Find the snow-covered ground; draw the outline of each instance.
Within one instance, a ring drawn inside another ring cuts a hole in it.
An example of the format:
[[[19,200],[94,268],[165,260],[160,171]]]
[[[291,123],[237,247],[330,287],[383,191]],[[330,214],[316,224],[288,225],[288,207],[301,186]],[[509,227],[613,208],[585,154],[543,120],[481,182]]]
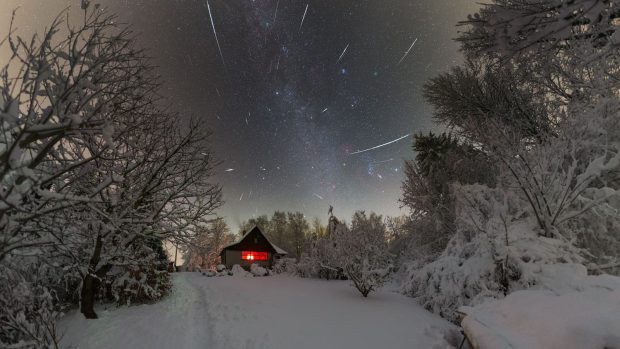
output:
[[[205,277],[198,273],[176,273],[174,277],[174,293],[157,304],[99,310],[100,320],[84,320],[78,312],[69,313],[60,323],[60,329],[64,332],[63,345],[73,344],[80,348],[203,348],[285,349],[348,348],[354,349],[373,348],[451,348],[444,336],[454,336],[456,328],[451,324],[419,307],[412,298],[381,290],[365,299],[345,281],[330,281],[283,276],[263,277]]]
[[[462,323],[463,327],[475,344],[476,348],[487,349],[542,349],[551,348],[576,349],[620,348],[620,291],[611,291],[603,289],[584,291],[558,295],[550,291],[534,290],[518,291],[511,294],[505,299],[480,305],[471,311]]]
[[[543,283],[530,289],[513,292],[503,299],[489,301],[474,307],[462,307],[461,311],[467,314],[462,323],[463,328],[476,347],[482,349],[544,349],[548,348],[581,349],[620,348],[620,278],[609,275],[587,275],[586,267],[576,264],[543,265],[539,279]]]

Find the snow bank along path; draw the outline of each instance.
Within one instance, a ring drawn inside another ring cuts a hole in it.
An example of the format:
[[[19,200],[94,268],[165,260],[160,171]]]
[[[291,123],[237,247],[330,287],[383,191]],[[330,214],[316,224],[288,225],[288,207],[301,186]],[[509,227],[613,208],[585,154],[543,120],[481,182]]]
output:
[[[68,315],[61,323],[61,330],[65,331],[64,344],[74,344],[81,348],[139,348],[284,349],[349,348],[353,349],[376,348],[451,348],[443,337],[455,330],[454,326],[418,306],[413,299],[386,291],[381,291],[364,298],[345,281],[330,281],[283,276],[263,277],[205,277],[198,273],[179,273],[174,275],[174,293],[160,303],[100,311],[100,319],[86,321],[76,312]]]

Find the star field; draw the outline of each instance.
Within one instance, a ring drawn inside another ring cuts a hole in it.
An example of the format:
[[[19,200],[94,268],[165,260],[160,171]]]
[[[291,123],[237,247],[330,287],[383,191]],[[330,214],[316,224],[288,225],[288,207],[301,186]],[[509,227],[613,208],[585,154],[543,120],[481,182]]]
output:
[[[222,162],[215,179],[222,184],[226,202],[221,212],[235,231],[237,224],[253,215],[270,214],[275,210],[300,210],[309,217],[325,217],[330,203],[336,215],[347,218],[358,208],[389,215],[401,215],[398,205],[403,160],[412,157],[410,137],[365,152],[353,153],[387,143],[409,134],[437,129],[431,119],[431,110],[421,97],[421,87],[428,78],[459,62],[458,46],[452,40],[458,32],[454,24],[477,7],[474,1],[388,0],[378,1],[211,0],[208,7],[206,0],[108,0],[98,2],[119,15],[119,21],[132,25],[138,37],[137,44],[147,49],[164,81],[162,92],[181,114],[206,120],[213,132],[212,145],[216,155]],[[50,22],[57,12],[70,5],[72,16],[79,19],[79,0],[5,0],[0,6],[0,23],[8,23],[11,8],[21,6],[16,20],[21,31],[35,30]],[[8,24],[0,32],[4,38]]]

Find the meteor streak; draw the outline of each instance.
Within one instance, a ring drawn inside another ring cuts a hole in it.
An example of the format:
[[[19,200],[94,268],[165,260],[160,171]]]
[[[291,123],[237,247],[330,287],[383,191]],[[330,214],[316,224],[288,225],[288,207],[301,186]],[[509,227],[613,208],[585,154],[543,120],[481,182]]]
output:
[[[404,60],[417,41],[418,39],[417,37],[413,42],[409,48],[404,54],[397,64],[397,66]]]
[[[230,169],[226,169],[225,172],[231,172],[235,170],[232,168],[228,168]]]
[[[276,4],[276,5],[273,21],[274,23],[274,25],[277,17],[278,8],[279,4],[279,0],[278,0]]]
[[[303,15],[302,18],[299,28],[298,32],[299,31],[300,31],[304,22],[307,12],[309,4],[307,4]]]
[[[339,57],[336,63],[337,64],[338,64],[345,54],[347,49],[348,49],[349,45],[348,43],[346,46]]]
[[[313,195],[321,200],[323,200],[325,199],[321,196],[315,193],[313,193]]]
[[[223,65],[226,66],[226,64],[223,55],[217,35],[211,10],[208,0],[207,1],[207,6],[211,23],[212,25],[213,32],[215,37],[219,52]]]
[[[353,155],[358,154],[372,150],[380,148],[393,143],[397,142],[406,138],[410,136],[412,134],[408,134],[401,137],[383,144],[372,147],[367,149],[361,150],[356,151],[352,153],[349,153],[349,155]]]
[[[390,158],[390,159],[379,161],[373,163],[376,164],[377,164],[389,162],[394,160],[394,158]]]

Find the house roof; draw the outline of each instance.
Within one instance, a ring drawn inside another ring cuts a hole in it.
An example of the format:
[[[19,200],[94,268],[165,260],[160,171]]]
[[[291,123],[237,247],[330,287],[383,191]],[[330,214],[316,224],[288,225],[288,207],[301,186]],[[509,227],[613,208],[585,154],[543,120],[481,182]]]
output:
[[[242,238],[238,241],[234,243],[229,244],[223,247],[222,252],[227,249],[233,247],[242,243],[247,237],[253,233],[257,233],[264,237],[268,244],[272,247],[275,252],[275,253],[285,255],[289,253],[272,243],[262,232],[256,225],[254,228],[244,234]]]

